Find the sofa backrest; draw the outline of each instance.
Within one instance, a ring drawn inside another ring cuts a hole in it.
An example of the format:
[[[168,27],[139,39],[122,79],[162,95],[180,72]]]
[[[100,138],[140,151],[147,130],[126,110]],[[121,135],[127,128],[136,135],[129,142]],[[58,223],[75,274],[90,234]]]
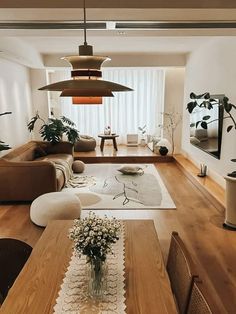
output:
[[[33,161],[35,158],[35,150],[38,145],[37,143],[32,141],[20,146],[20,147],[15,148],[7,154],[2,157],[1,159],[9,161],[19,162],[22,161]]]

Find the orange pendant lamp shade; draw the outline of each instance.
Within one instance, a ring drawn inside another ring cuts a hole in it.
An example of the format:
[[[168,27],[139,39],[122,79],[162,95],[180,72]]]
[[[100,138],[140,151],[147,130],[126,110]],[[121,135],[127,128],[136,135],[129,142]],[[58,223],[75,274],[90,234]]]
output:
[[[87,105],[91,104],[90,105],[96,104],[94,105],[101,104],[102,104],[102,97],[72,97],[72,104],[77,105],[85,104]]]

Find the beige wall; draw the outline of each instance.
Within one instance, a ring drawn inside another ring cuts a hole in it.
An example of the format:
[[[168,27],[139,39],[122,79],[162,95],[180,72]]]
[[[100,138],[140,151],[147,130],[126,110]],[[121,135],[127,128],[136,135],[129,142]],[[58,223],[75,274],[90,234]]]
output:
[[[165,71],[165,94],[164,107],[165,113],[170,113],[176,126],[174,133],[175,153],[180,153],[181,148],[182,118],[183,105],[184,89],[185,69],[182,67],[178,68],[167,68]],[[164,137],[168,138],[169,141],[171,141],[170,131],[169,133],[165,127],[164,132]],[[170,125],[170,120],[166,115],[164,121],[164,126]]]
[[[0,139],[12,147],[18,146],[28,141],[31,137],[29,131],[28,133],[27,124],[32,114],[31,92],[30,81],[30,76],[28,68],[24,66],[20,65],[4,59],[0,59],[0,113],[7,111],[12,111],[12,114],[0,117]],[[7,151],[1,151],[0,155],[4,155]]]
[[[183,125],[182,148],[184,153],[198,165],[203,162],[208,166],[210,175],[215,179],[224,187],[224,181],[223,176],[232,171],[235,167],[235,162],[234,164],[229,160],[236,157],[236,130],[233,130],[229,133],[226,132],[227,125],[229,125],[228,119],[224,120],[223,129],[221,157],[219,160],[191,145],[189,141],[189,115],[186,109],[186,105],[189,101],[189,95],[192,91],[196,93],[210,92],[212,94],[224,94],[230,99],[232,103],[236,104],[236,90],[235,86],[236,76],[236,64],[235,60],[236,50],[236,38],[223,38],[219,39],[216,39],[201,47],[189,56],[186,68],[186,78],[185,93],[183,109]]]

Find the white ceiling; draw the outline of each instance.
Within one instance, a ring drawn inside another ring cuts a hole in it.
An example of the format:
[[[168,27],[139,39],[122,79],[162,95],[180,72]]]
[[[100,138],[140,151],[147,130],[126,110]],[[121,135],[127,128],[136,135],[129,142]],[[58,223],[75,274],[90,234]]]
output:
[[[87,39],[88,43],[94,46],[94,53],[116,53],[121,54],[144,53],[187,53],[194,50],[205,42],[210,40],[214,36],[236,36],[236,29],[199,29],[177,30],[125,30],[124,35],[115,30],[89,30]],[[87,16],[89,21],[175,21],[236,21],[236,9],[196,9],[194,10],[186,8],[178,9],[155,8],[151,9],[106,9],[92,8],[87,10]],[[42,54],[65,54],[76,53],[78,45],[83,44],[83,32],[80,30],[28,30],[0,29],[0,37],[16,37],[22,41],[29,44]],[[61,9],[57,8],[53,9],[21,9],[9,8],[0,10],[0,22],[33,21],[82,21],[83,17],[83,9]]]
[[[87,40],[89,44],[94,45],[94,54],[102,53],[109,54],[115,53],[119,54],[136,53],[176,53],[187,53],[193,50],[209,40],[209,37],[173,37],[143,36],[137,36],[117,35],[117,33],[111,34],[102,37],[98,36],[90,36],[88,32]],[[73,54],[78,52],[78,45],[83,44],[83,39],[80,35],[75,37],[27,37],[21,38],[36,48],[40,53],[47,54],[52,54],[56,53],[63,54]]]

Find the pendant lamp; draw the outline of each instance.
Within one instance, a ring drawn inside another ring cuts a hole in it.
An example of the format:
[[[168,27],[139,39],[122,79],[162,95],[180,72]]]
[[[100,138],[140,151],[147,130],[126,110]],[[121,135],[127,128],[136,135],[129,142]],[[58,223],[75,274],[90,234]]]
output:
[[[101,67],[104,62],[112,60],[110,58],[102,56],[93,56],[93,47],[87,44],[86,35],[86,17],[85,0],[84,1],[84,44],[79,46],[79,55],[68,56],[61,58],[67,61],[72,67],[71,75],[71,79],[54,83],[43,87],[39,88],[39,90],[51,91],[61,91],[60,97],[72,97],[72,103],[80,105],[81,104],[102,104],[102,97],[113,97],[113,92],[133,91],[131,88],[113,82],[102,80],[102,76]]]

